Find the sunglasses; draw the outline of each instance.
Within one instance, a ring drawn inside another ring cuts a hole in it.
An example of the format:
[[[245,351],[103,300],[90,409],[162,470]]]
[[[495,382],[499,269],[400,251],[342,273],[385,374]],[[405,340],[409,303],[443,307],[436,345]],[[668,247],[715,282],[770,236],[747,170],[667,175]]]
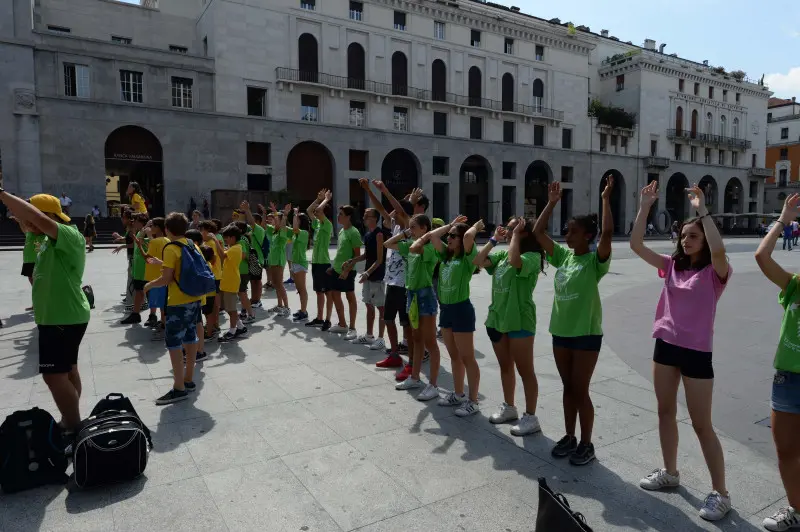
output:
[[[459,235],[455,233],[447,233],[446,236],[448,239],[455,238],[460,238],[460,235]]]

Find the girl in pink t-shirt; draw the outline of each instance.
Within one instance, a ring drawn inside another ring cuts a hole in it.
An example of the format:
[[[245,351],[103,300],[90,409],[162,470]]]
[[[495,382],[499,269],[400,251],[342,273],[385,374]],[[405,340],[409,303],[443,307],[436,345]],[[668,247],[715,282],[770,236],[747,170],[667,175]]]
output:
[[[661,255],[646,247],[643,242],[649,211],[658,198],[658,184],[654,181],[642,190],[639,210],[630,239],[631,249],[649,264],[656,268],[664,283],[656,311],[653,333],[655,339],[653,380],[658,403],[659,429],[664,465],[640,481],[640,487],[649,490],[677,487],[680,481],[677,465],[678,438],[677,413],[677,396],[679,385],[683,382],[688,410],[710,472],[713,490],[706,498],[699,516],[712,521],[721,519],[731,510],[731,501],[725,483],[724,457],[721,445],[712,425],[711,411],[714,376],[712,362],[713,329],[716,306],[732,272],[727,260],[721,234],[706,209],[703,191],[696,184],[687,190],[692,208],[696,210],[697,216],[682,223],[678,231],[677,249],[672,256]]]

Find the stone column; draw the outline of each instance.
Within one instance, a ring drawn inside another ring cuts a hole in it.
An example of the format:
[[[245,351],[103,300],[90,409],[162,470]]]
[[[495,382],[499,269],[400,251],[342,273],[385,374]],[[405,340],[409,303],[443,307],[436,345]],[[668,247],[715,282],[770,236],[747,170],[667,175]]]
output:
[[[16,167],[15,184],[18,195],[25,197],[42,192],[41,159],[39,122],[34,88],[14,88],[14,117],[13,124],[15,143]],[[56,195],[53,191],[43,191]]]

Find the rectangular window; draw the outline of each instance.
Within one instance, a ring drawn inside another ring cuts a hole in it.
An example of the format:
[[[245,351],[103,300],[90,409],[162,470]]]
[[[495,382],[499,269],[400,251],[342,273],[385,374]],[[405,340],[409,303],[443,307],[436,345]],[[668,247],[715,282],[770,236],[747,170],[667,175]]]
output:
[[[694,82],[694,95],[699,95],[700,89],[700,83],[696,82],[695,84]]]
[[[208,55],[208,40],[207,36],[205,37],[204,37],[202,42],[203,46],[203,55],[207,57]]]
[[[511,180],[516,179],[516,163],[512,162],[504,161],[502,164],[502,178],[504,179]]]
[[[741,93],[736,93],[735,100],[736,103],[740,103],[741,101]]]
[[[731,161],[731,165],[735,167],[738,166],[738,153],[735,151],[734,150],[731,154],[732,159]]]
[[[399,131],[408,131],[408,108],[404,107],[395,106],[393,112],[393,124],[394,130]]]
[[[658,152],[658,149],[657,140],[651,140],[650,143],[650,155],[653,157],[657,156]]]
[[[617,153],[617,135],[610,135],[610,141],[611,151],[615,153]]]
[[[172,77],[171,81],[172,101],[172,106],[174,107],[190,109],[192,108],[192,92],[193,80],[188,78]]]
[[[406,30],[406,12],[394,11],[394,29],[402,31]]]
[[[445,26],[445,22],[434,21],[434,35],[435,39],[442,40],[446,39]]]
[[[788,160],[788,148],[781,148],[780,151],[779,157],[781,161],[784,161]],[[757,166],[756,165],[755,160],[755,154],[753,157],[753,167]]]
[[[351,126],[360,127],[366,127],[366,103],[362,101],[350,101],[349,110],[349,122]]]
[[[301,0],[300,5],[302,10],[303,9],[313,11],[316,7],[316,0]]]
[[[561,166],[561,182],[567,183],[571,183],[573,180],[574,168],[570,166]]]
[[[132,39],[130,38],[112,35],[111,38],[111,42],[119,44],[128,45],[132,44]]]
[[[606,152],[607,150],[607,142],[608,138],[607,134],[601,132],[600,136],[599,151],[602,152]]]
[[[471,46],[478,48],[482,47],[481,46],[481,32],[478,30],[471,30]]]
[[[504,53],[507,54],[513,54],[514,52],[514,40],[511,38],[505,38],[504,41]]]
[[[511,218],[516,210],[516,186],[504,186],[502,192],[502,220],[507,220]]]
[[[785,169],[780,169],[779,174],[778,185],[784,188],[787,184],[787,169],[783,168]]]
[[[122,101],[134,103],[143,103],[143,73],[134,71],[120,70],[121,96]]]
[[[723,102],[728,102],[728,90],[724,89],[723,88],[722,94],[722,98]]]
[[[186,47],[174,45],[169,45],[169,51],[177,53],[187,54],[188,52],[188,48]]]
[[[272,174],[247,174],[247,190],[252,191],[271,191],[271,182]]]
[[[690,162],[697,162],[697,147],[695,146],[690,146]]]
[[[483,125],[482,118],[478,117],[470,117],[470,139],[482,139],[482,129]]]
[[[247,107],[249,116],[259,116],[263,117],[267,116],[267,110],[266,106],[267,98],[267,93],[266,89],[255,87],[247,87]]]
[[[64,68],[65,96],[81,98],[90,98],[90,90],[89,67],[84,65],[71,64],[65,63]]]
[[[301,121],[318,122],[319,120],[319,98],[317,95],[301,94]]]
[[[535,59],[538,61],[544,61],[545,57],[545,50],[544,46],[540,45],[536,45],[535,50]]]
[[[449,196],[449,184],[447,183],[434,182],[433,185],[432,204],[433,212],[433,216],[446,220],[450,219],[448,214]]]
[[[675,160],[679,161],[681,160],[682,150],[682,145],[680,144],[675,144],[674,149],[674,156]]]
[[[708,91],[708,97],[709,99],[713,99],[714,97],[714,88],[713,86],[709,86]]]
[[[368,151],[362,150],[349,150],[349,170],[354,171],[368,171]]]
[[[562,149],[572,149],[572,129],[564,128],[562,131]]]
[[[616,91],[618,92],[624,90],[625,76],[623,75],[618,75],[616,78]]]
[[[534,146],[544,146],[545,142],[545,126],[541,125],[534,125],[534,143],[533,141]]]
[[[788,139],[789,132],[789,128],[787,127],[783,128],[781,128],[780,134],[780,138],[783,139]]]
[[[441,112],[433,112],[433,135],[447,136],[447,127],[448,117],[447,113]]]
[[[503,121],[503,142],[508,143],[515,143],[515,121]]]
[[[752,154],[751,165],[754,169],[756,167],[757,163],[757,156],[756,154]],[[787,151],[788,153],[788,150]]]
[[[362,21],[363,19],[363,3],[355,1],[350,1],[349,6],[349,17],[351,20]]]
[[[449,157],[433,156],[433,162],[432,173],[436,176],[449,176]]]
[[[52,25],[48,25],[47,28],[50,31],[62,33],[71,33],[71,29],[70,28]]]
[[[620,137],[620,152],[626,154],[627,154],[628,142],[628,138],[626,137]]]
[[[685,80],[683,79],[679,79],[678,88],[679,92],[683,93],[684,91]]]
[[[723,150],[719,150],[718,155],[718,164],[721,165],[725,165],[726,159],[726,152]]]
[[[271,144],[263,142],[246,142],[246,165],[265,166],[271,166]]]
[[[709,148],[705,148],[704,153],[704,163],[706,164],[710,164],[711,162],[711,149]]]

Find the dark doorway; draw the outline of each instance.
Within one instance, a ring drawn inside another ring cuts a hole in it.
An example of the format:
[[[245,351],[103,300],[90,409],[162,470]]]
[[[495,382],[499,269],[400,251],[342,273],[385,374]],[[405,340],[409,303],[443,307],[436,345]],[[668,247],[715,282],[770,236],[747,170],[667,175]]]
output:
[[[299,80],[302,81],[315,83],[318,82],[318,44],[316,39],[312,34],[304,33],[298,38],[299,70]]]
[[[718,194],[718,187],[714,178],[710,175],[705,175],[700,181],[698,185],[703,192],[705,197],[705,204],[710,214],[713,214],[717,212],[718,204],[717,198]]]
[[[535,161],[528,166],[525,176],[525,199],[524,204],[525,208],[524,217],[531,218],[540,216],[547,203],[548,191],[548,186],[552,179],[552,172],[548,164],[543,161]]]
[[[697,138],[698,115],[698,112],[695,110],[693,110],[691,116],[691,129],[690,134],[691,138]]]
[[[675,128],[676,132],[676,136],[682,136],[683,122],[683,108],[678,105],[676,112]]]
[[[408,93],[408,68],[406,55],[402,52],[398,51],[392,55],[392,71],[391,75],[392,89],[392,94],[397,95],[406,96]]]
[[[462,163],[459,174],[460,184],[460,212],[467,217],[473,223],[482,218],[486,224],[490,224],[489,215],[489,183],[491,168],[487,160],[477,155],[472,155]]]
[[[509,73],[505,73],[502,78],[502,111],[513,111],[514,107],[514,77]]]
[[[474,66],[468,70],[468,97],[470,106],[480,107],[482,98],[482,76],[481,71],[478,67]]]
[[[446,101],[447,83],[447,73],[445,64],[442,60],[438,59],[433,61],[432,66],[432,101]]]
[[[605,188],[608,175],[613,176],[614,180],[614,184],[611,197],[611,207],[614,224],[614,234],[624,234],[628,231],[625,225],[625,183],[624,178],[618,170],[613,169],[606,172],[602,177],[599,188],[599,193],[598,218],[600,225],[598,229],[602,228],[602,193]]]
[[[286,166],[287,186],[292,203],[303,211],[314,201],[319,191],[324,188],[332,191],[334,171],[333,160],[327,148],[321,144],[311,141],[307,141],[297,144],[288,154]],[[331,214],[330,210],[325,214],[330,218]]]
[[[141,187],[143,196],[150,216],[161,216],[165,214],[163,190],[163,153],[161,143],[153,133],[141,127],[129,125],[118,128],[109,135],[105,143],[105,165],[106,207],[109,218],[121,215],[118,204],[130,204],[130,199],[126,194],[129,182],[136,181]]]
[[[392,195],[396,198],[401,199],[415,188],[419,186],[419,162],[415,155],[406,149],[395,149],[387,154],[382,163],[381,170],[381,179],[386,185]],[[384,199],[386,207],[390,210],[392,209]]]
[[[544,90],[544,85],[540,78],[534,79],[532,90],[534,111],[541,113],[543,108]]]
[[[724,212],[739,214],[743,213],[743,187],[738,178],[731,178],[728,182],[725,188],[724,203]],[[748,227],[748,220],[736,221],[736,218],[724,218],[723,226],[726,231],[732,231],[737,233],[744,227]]]
[[[363,47],[358,43],[352,43],[348,46],[347,53],[348,88],[363,90],[365,89],[365,53]]]
[[[432,212],[433,216],[446,220],[451,220],[448,212],[449,204],[449,183],[434,182],[433,185]]]
[[[670,178],[667,184],[666,199],[666,209],[673,221],[678,221],[679,224],[684,221],[688,212],[686,188],[688,187],[688,181],[684,174],[680,173],[675,173]],[[668,226],[666,229],[669,230]]]

